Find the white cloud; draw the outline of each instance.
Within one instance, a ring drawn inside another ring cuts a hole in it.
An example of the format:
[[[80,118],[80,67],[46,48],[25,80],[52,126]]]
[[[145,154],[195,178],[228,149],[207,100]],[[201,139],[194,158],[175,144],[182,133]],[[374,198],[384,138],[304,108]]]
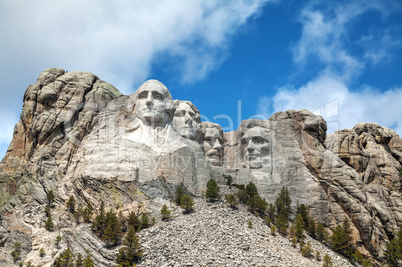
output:
[[[319,1],[313,1],[304,8],[300,15],[299,20],[302,24],[302,34],[300,40],[293,48],[293,59],[296,64],[305,65],[317,59],[323,66],[324,72],[336,74],[344,79],[348,79],[360,74],[364,69],[369,60],[377,65],[391,47],[391,45],[382,45],[389,37],[389,33],[385,30],[377,33],[373,41],[376,45],[367,45],[364,38],[370,38],[362,36],[361,46],[366,50],[364,56],[359,56],[351,52],[349,31],[356,19],[367,12],[374,10],[385,16],[389,12],[386,6],[380,1],[355,1],[357,0],[346,3],[333,1],[323,4]],[[372,49],[381,46],[380,50]],[[378,42],[377,38],[381,39]]]
[[[339,78],[323,75],[299,88],[295,88],[292,86],[286,86],[279,89],[275,96],[271,99],[266,98],[259,103],[259,110],[263,112],[267,103],[271,103],[271,106],[275,112],[291,109],[299,110],[306,109],[311,111],[324,117],[331,126],[330,132],[334,132],[334,125],[340,129],[348,128],[350,129],[356,124],[360,122],[374,122],[386,127],[392,128],[402,137],[402,122],[400,117],[402,113],[402,105],[399,103],[402,98],[402,88],[398,88],[383,92],[366,86],[357,91],[351,91],[345,83]]]
[[[12,111],[19,115],[22,96],[26,87],[35,80],[44,69],[51,67],[60,67],[69,71],[78,70],[93,72],[102,79],[113,84],[123,93],[130,93],[149,76],[152,64],[158,61],[159,55],[170,55],[177,65],[178,75],[184,83],[205,78],[211,71],[217,68],[227,58],[227,49],[230,39],[247,20],[258,15],[262,7],[268,0],[234,0],[229,2],[214,0],[197,0],[187,1],[153,0],[143,1],[119,0],[115,1],[95,0],[82,1],[78,0],[62,1],[40,0],[31,1],[19,0],[0,1],[0,70],[0,94],[0,115]],[[8,128],[4,124],[0,126],[0,132],[8,132]]]

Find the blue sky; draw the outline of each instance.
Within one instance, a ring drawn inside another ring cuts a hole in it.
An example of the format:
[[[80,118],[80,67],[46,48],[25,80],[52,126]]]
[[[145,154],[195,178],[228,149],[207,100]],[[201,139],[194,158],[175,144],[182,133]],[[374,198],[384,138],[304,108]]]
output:
[[[240,120],[251,118],[268,118],[275,112],[290,109],[307,109],[327,119],[330,133],[337,129],[351,128],[358,122],[375,122],[395,130],[402,135],[402,2],[397,0],[346,1],[248,0],[219,1],[215,0],[173,1],[104,1],[90,0],[83,2],[78,0],[62,1],[39,0],[35,1],[7,0],[0,2],[0,80],[0,157],[3,157],[11,140],[13,128],[21,113],[23,95],[27,86],[35,82],[40,73],[48,67],[59,67],[69,71],[78,70],[92,72],[102,79],[114,85],[124,94],[132,94],[143,81],[151,78],[158,79],[168,87],[175,99],[190,100],[200,109],[203,119],[220,123],[226,131],[237,129]]]

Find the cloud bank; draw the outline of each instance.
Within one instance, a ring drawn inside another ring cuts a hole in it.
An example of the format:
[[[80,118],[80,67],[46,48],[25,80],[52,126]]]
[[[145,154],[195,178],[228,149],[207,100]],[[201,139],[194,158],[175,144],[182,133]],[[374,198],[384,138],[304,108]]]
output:
[[[59,67],[69,71],[78,70],[90,71],[116,86],[122,92],[129,95],[149,74],[153,64],[157,64],[159,57],[164,56],[175,61],[179,79],[184,83],[197,81],[204,78],[227,58],[231,37],[250,19],[258,16],[262,6],[269,0],[234,0],[229,3],[216,0],[171,1],[167,0],[131,1],[127,0],[107,1],[92,0],[84,1],[75,0],[63,1],[38,0],[34,1],[16,0],[0,1],[0,65],[1,93],[8,96],[0,99],[0,113],[3,117],[10,113],[14,119],[21,111],[22,98],[25,88],[36,79],[43,70],[50,67]],[[0,147],[8,145],[11,139],[8,124],[0,125]],[[0,152],[1,158],[5,152]]]
[[[393,53],[402,46],[402,39],[392,31],[392,28],[369,28],[352,37],[351,32],[354,28],[355,23],[365,15],[370,14],[379,16],[384,22],[393,11],[394,1],[364,1],[357,0],[345,2],[341,1],[332,2],[311,1],[301,10],[298,20],[301,24],[302,28],[300,39],[292,46],[293,61],[295,66],[298,70],[293,75],[301,76],[308,72],[314,71],[313,78],[302,85],[297,87],[292,84],[281,86],[274,96],[270,98],[266,96],[261,98],[256,111],[263,114],[291,109],[307,109],[322,116],[327,120],[330,133],[337,129],[350,128],[360,122],[375,122],[383,126],[394,128],[402,137],[402,122],[400,116],[402,109],[400,102],[402,98],[402,85],[396,88],[379,89],[364,85],[359,87],[351,86],[368,67],[377,68],[391,61]]]

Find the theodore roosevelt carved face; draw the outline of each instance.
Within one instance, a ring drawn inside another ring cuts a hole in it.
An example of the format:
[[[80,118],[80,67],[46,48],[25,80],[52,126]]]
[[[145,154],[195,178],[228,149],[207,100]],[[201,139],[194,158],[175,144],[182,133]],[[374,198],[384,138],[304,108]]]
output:
[[[153,127],[164,126],[171,118],[172,112],[174,107],[171,95],[167,88],[163,84],[156,80],[149,80],[140,86],[135,95],[135,105],[134,112],[139,119],[146,125]]]
[[[263,167],[264,163],[264,159],[270,155],[270,141],[269,134],[268,130],[260,127],[256,125],[255,127],[248,129],[242,137],[241,140],[241,150],[243,157],[244,165],[248,165],[251,169],[255,169]]]
[[[223,155],[223,131],[220,125],[210,122],[202,122],[203,142],[205,154],[208,161],[211,165],[216,166],[221,166],[223,162],[221,162]]]
[[[201,124],[200,114],[197,108],[189,101],[183,101],[175,100],[176,104],[176,110],[173,119],[173,127],[182,137],[193,140],[197,139],[198,134],[200,129],[200,122]]]

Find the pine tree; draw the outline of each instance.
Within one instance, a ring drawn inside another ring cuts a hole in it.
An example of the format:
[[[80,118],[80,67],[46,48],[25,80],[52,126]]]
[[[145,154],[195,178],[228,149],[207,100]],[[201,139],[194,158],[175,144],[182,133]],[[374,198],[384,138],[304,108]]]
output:
[[[210,179],[207,184],[207,189],[205,195],[205,196],[209,201],[213,202],[219,199],[220,199],[220,190],[215,180],[211,179]]]
[[[73,267],[74,259],[74,257],[72,252],[70,248],[68,248],[55,260],[54,265],[54,267]]]
[[[292,212],[291,207],[291,201],[287,187],[283,187],[275,202],[276,209],[278,216],[281,214],[283,214],[285,216],[287,220],[289,220]]]
[[[53,231],[54,227],[54,224],[53,224],[51,215],[50,214],[45,224],[45,229],[49,231]]]
[[[318,223],[317,229],[316,230],[316,234],[317,238],[320,242],[325,243],[327,242],[329,238],[329,234],[328,232],[323,225],[324,224]]]
[[[71,195],[67,203],[67,207],[69,212],[73,214],[74,214],[75,210],[75,207],[76,201],[73,195]]]
[[[402,262],[402,225],[399,230],[398,234],[394,234],[394,238],[389,242],[386,243],[386,250],[384,254],[385,258],[387,262],[389,267],[399,266],[400,262]]]
[[[309,258],[312,256],[312,247],[310,242],[309,242],[305,245],[300,247],[302,255],[303,256]]]
[[[187,194],[183,196],[180,202],[181,202],[181,208],[184,209],[185,213],[191,213],[189,212],[193,211],[194,203],[193,199],[188,195]]]
[[[305,228],[307,228],[309,225],[309,219],[307,211],[307,207],[303,204],[299,205],[297,205],[297,210],[296,215],[299,214],[302,216]]]
[[[230,189],[233,181],[233,179],[231,175],[224,175],[223,173],[223,177],[224,177],[226,181],[226,185],[229,186]]]
[[[45,213],[46,217],[49,217],[51,214],[51,209],[49,205],[46,205],[45,209]]]
[[[240,203],[245,204],[246,204],[249,198],[250,198],[246,190],[244,188],[243,190],[239,190],[237,194],[238,198]]]
[[[275,224],[275,207],[271,202],[269,205],[268,212],[268,216],[273,224]]]
[[[258,197],[255,203],[255,208],[259,213],[264,214],[268,207],[268,203],[266,202],[265,198]]]
[[[44,248],[42,247],[39,252],[40,253],[40,257],[42,258],[46,255],[45,252]]]
[[[107,247],[110,247],[116,245],[120,241],[122,234],[122,232],[120,224],[116,214],[114,211],[110,210],[106,215],[106,228],[102,236],[102,240],[106,243]]]
[[[236,197],[232,194],[227,194],[226,196],[225,194],[225,199],[227,203],[231,208],[235,209],[237,204],[237,202]]]
[[[252,228],[252,224],[253,225],[251,220],[248,220],[248,228]]]
[[[21,244],[20,242],[16,242],[15,244],[14,242],[13,248],[13,252],[12,250],[11,255],[13,258],[14,263],[17,263],[20,259],[21,261]]]
[[[259,197],[258,189],[257,188],[253,182],[249,182],[249,184],[247,184],[245,189],[247,193],[249,196],[250,197],[256,199]]]
[[[166,204],[162,207],[161,212],[161,217],[162,221],[166,221],[170,220],[171,216],[171,212],[168,208]]]
[[[296,217],[295,235],[298,241],[304,239],[303,230],[304,232],[304,223],[302,215],[299,213]]]
[[[274,237],[276,234],[276,229],[275,225],[272,225],[270,229],[271,231],[271,233]]]
[[[121,264],[124,267],[130,267],[132,266],[140,260],[142,256],[142,251],[140,243],[138,238],[135,233],[135,229],[132,227],[130,227],[128,232],[123,242],[124,246],[119,251],[116,262],[117,264]]]
[[[93,208],[90,202],[88,200],[87,204],[88,205],[84,208],[83,213],[82,215],[85,223],[89,223],[91,220],[91,219],[93,212]]]
[[[77,224],[81,223],[80,222],[80,219],[84,212],[83,208],[81,207],[79,207],[75,212],[73,215],[75,219]]]
[[[308,219],[308,227],[306,228],[307,232],[312,238],[316,238],[316,224],[314,219],[310,217]]]
[[[105,206],[103,201],[101,201],[101,202],[98,215],[96,216],[94,221],[92,225],[92,229],[100,238],[103,234],[105,229],[106,229],[106,225],[107,221],[106,222]]]
[[[62,238],[59,234],[56,238],[55,242],[57,250],[58,249],[61,247],[59,245],[62,239]]]
[[[354,250],[352,242],[353,240],[351,235],[352,231],[349,222],[346,217],[342,225],[343,226],[337,226],[331,236],[332,245],[332,249],[337,252],[343,255],[347,258],[348,258],[349,260],[354,252]]]
[[[127,222],[128,228],[132,226],[135,230],[139,230],[137,229],[141,228],[141,222],[134,212],[132,210],[129,214],[128,220]]]
[[[285,213],[281,213],[276,220],[276,225],[279,233],[283,235],[287,235],[288,221],[288,220],[284,214]]]
[[[181,200],[184,195],[184,191],[181,185],[180,184],[176,190],[175,201],[178,206],[182,205],[181,204]]]
[[[85,259],[83,263],[83,267],[94,267],[94,263],[92,259],[91,255],[87,250],[87,254]]]
[[[141,216],[141,229],[145,229],[149,227],[150,226],[149,219],[148,215],[145,213],[144,212]]]
[[[127,225],[127,218],[125,217],[124,216],[121,210],[120,210],[118,214],[118,218],[122,231],[122,232],[126,232],[128,230]]]
[[[48,204],[51,208],[54,204],[55,198],[55,196],[52,190],[48,191],[46,195],[48,203]]]
[[[75,261],[75,267],[83,267],[83,258],[81,254],[82,253],[78,253],[77,257]]]
[[[331,257],[327,254],[324,256],[323,262],[324,260],[322,267],[332,267],[333,265]]]

